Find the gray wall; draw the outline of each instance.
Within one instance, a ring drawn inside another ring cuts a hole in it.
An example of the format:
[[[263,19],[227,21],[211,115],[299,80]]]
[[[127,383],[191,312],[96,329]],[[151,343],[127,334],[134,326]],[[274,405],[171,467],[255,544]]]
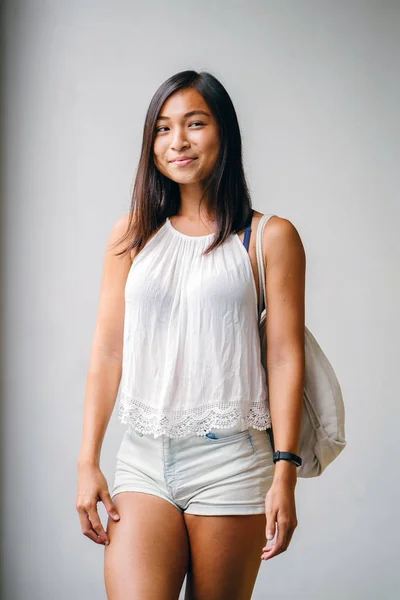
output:
[[[2,495],[3,597],[8,600],[106,599],[103,583],[103,549],[82,535],[75,507],[77,476],[76,461],[80,446],[85,382],[96,315],[105,244],[113,222],[128,209],[139,151],[145,112],[153,92],[169,75],[187,68],[211,70],[227,88],[236,106],[243,134],[245,163],[255,209],[289,218],[300,232],[307,254],[307,324],[328,355],[341,381],[347,412],[347,448],[319,479],[298,481],[296,496],[299,524],[287,552],[261,565],[253,599],[356,600],[395,599],[399,593],[398,547],[399,345],[399,205],[398,201],[399,127],[399,55],[400,3],[392,1],[299,1],[137,2],[13,0],[5,4],[3,21],[2,220]],[[111,486],[116,452],[124,429],[114,413],[103,445],[102,468]]]

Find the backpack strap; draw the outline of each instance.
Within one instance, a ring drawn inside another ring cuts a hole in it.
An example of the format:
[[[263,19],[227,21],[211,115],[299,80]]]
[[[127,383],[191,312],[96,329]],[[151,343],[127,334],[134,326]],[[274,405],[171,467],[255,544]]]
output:
[[[263,311],[267,309],[266,290],[266,277],[263,256],[263,234],[264,228],[269,219],[273,216],[276,216],[273,214],[264,214],[260,219],[257,229],[256,236],[256,249],[257,265],[259,277],[259,307],[263,306],[263,310],[260,310],[259,317],[260,318]]]

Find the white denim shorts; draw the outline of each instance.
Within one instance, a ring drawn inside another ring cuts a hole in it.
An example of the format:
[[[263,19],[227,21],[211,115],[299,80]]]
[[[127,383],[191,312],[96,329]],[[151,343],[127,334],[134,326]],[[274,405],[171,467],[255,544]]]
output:
[[[273,462],[273,450],[270,438],[266,430],[260,431],[238,425],[230,428],[213,429],[204,437],[193,434],[182,438],[172,438],[165,436],[144,435],[128,429],[124,434],[117,455],[114,483],[111,496],[127,491],[137,491],[159,496],[170,502],[181,512],[200,515],[236,515],[265,513],[265,497],[272,483],[275,466]]]

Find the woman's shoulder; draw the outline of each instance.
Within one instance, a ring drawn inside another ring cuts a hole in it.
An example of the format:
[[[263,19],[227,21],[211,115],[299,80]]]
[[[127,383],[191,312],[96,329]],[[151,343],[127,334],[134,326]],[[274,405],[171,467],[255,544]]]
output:
[[[273,231],[275,235],[280,235],[280,232],[284,234],[285,228],[290,230],[290,225],[294,227],[292,223],[287,219],[271,213],[266,213],[267,214],[273,214],[268,220],[264,227],[264,238],[267,231]],[[258,228],[259,222],[265,213],[259,212],[260,211],[253,210],[253,217],[252,226],[255,230]]]
[[[112,231],[116,237],[117,236],[123,234],[126,230],[127,229],[130,217],[130,213],[126,213],[121,216],[118,217],[114,222],[112,227]]]
[[[277,254],[290,248],[297,248],[298,252],[303,253],[304,251],[303,245],[298,231],[293,222],[286,218],[273,214],[268,220],[264,227],[263,236],[263,248],[265,258],[272,253]],[[263,215],[265,214],[254,210],[253,218],[256,230],[260,220]]]

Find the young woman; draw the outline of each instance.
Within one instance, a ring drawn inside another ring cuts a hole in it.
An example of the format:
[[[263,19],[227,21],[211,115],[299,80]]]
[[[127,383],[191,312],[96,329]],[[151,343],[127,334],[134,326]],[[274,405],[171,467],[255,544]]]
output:
[[[105,546],[105,584],[109,600],[177,600],[186,574],[186,600],[249,600],[262,562],[287,550],[297,523],[295,503],[296,464],[289,460],[273,461],[273,448],[267,430],[272,424],[274,449],[298,454],[304,380],[305,254],[298,232],[290,221],[273,215],[264,226],[263,246],[266,271],[268,360],[267,374],[261,364],[258,328],[258,278],[255,241],[260,212],[253,211],[243,169],[241,137],[236,114],[228,93],[217,79],[207,72],[183,71],[165,81],[152,98],[145,120],[142,149],[130,212],[114,223],[106,250],[97,324],[91,354],[84,406],[83,437],[78,464],[79,480],[76,506],[84,536]],[[99,467],[101,446],[119,392],[119,420],[128,425],[119,448],[112,494]],[[102,500],[109,516],[105,532],[95,505]],[[252,232],[248,249],[244,245],[244,231],[250,225]]]

